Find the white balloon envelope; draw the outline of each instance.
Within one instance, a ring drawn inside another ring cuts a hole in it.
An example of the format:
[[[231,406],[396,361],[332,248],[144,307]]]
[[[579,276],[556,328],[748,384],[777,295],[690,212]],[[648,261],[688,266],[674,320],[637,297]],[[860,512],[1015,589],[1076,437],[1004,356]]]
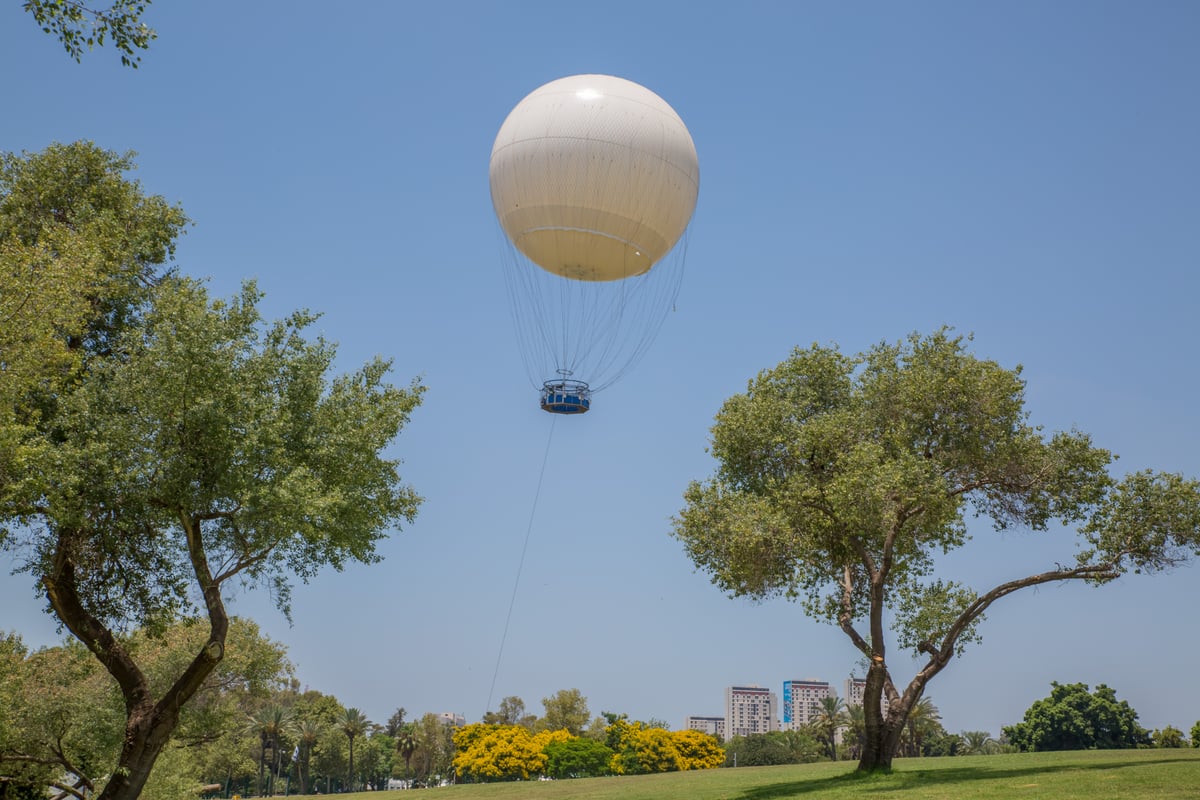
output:
[[[509,279],[510,297],[530,372],[553,369],[564,377],[587,370],[592,392],[611,382],[639,356],[658,329],[679,285],[677,277],[663,307],[660,289],[647,301],[643,281],[683,237],[696,205],[699,183],[698,159],[691,136],[677,113],[659,95],[631,81],[607,75],[576,75],[546,83],[519,102],[500,127],[491,155],[489,174],[492,200],[499,223],[515,250],[513,262],[529,261],[550,279],[520,273],[523,264],[514,262]],[[546,350],[550,357],[531,359],[530,349]],[[602,358],[603,366],[585,364],[592,355]]]

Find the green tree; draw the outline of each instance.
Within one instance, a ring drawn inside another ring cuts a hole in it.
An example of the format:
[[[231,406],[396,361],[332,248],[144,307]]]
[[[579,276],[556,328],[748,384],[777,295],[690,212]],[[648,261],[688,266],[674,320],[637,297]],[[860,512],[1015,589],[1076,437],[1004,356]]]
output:
[[[845,739],[849,744],[849,753],[851,758],[860,759],[865,739],[865,715],[861,704],[851,704],[846,707],[847,721],[847,726]]]
[[[937,736],[943,732],[940,722],[940,712],[929,697],[922,697],[912,708],[908,715],[906,723],[906,732],[910,747],[909,755],[916,757],[924,755],[923,743],[929,738]]]
[[[149,195],[125,174],[134,168],[131,154],[119,155],[86,142],[55,144],[36,154],[0,154],[0,347],[4,368],[0,370],[0,500],[25,476],[46,448],[42,435],[62,391],[75,383],[79,371],[99,355],[111,352],[111,337],[141,309],[174,251],[174,242],[188,221],[181,211],[159,196]],[[0,544],[5,535],[0,524]]]
[[[399,482],[395,462],[380,457],[420,400],[420,387],[402,391],[384,383],[388,364],[377,360],[353,375],[327,381],[335,350],[323,341],[307,342],[301,332],[314,318],[304,312],[265,328],[256,308],[260,295],[252,285],[231,301],[211,301],[197,283],[171,278],[158,286],[142,318],[112,339],[113,355],[92,360],[69,392],[59,393],[54,413],[39,426],[25,475],[10,482],[0,505],[6,548],[26,557],[20,567],[39,581],[55,614],[94,654],[121,686],[127,706],[127,727],[120,759],[100,797],[135,797],[178,721],[179,712],[224,656],[229,621],[221,591],[231,580],[268,585],[287,614],[291,574],[306,579],[327,563],[339,568],[348,561],[376,562],[375,544],[391,526],[413,516],[419,499]],[[191,606],[198,596],[208,617],[210,635],[171,685],[156,693],[115,632],[132,623],[154,631]]]
[[[453,768],[453,760],[456,754],[455,739],[461,731],[472,726],[456,729],[442,721],[436,714],[428,713],[414,724],[414,732],[418,745],[411,762],[410,779],[421,785],[435,785],[441,780],[451,776]]]
[[[395,737],[404,726],[405,724],[406,709],[403,707],[398,707],[394,713],[389,718],[384,730],[388,736]]]
[[[294,720],[293,733],[296,737],[299,750],[297,756],[297,769],[300,786],[300,794],[309,794],[310,764],[313,752],[321,738],[326,727],[314,719]]]
[[[751,380],[748,390],[725,401],[712,430],[712,452],[719,464],[714,478],[690,484],[673,531],[696,566],[730,595],[761,599],[779,595],[801,601],[806,614],[837,625],[869,663],[864,696],[865,738],[859,770],[887,769],[899,747],[906,720],[930,682],[977,634],[977,625],[993,602],[1018,590],[1061,581],[1107,582],[1130,570],[1156,572],[1191,561],[1200,546],[1200,485],[1177,475],[1141,472],[1116,480],[1106,471],[1113,457],[1080,431],[1047,436],[1027,421],[1021,372],[969,354],[964,339],[944,330],[892,344],[881,344],[854,358],[816,344]],[[1074,564],[1054,567],[980,591],[933,575],[936,557],[967,543],[966,515],[972,511],[997,527],[1046,531],[1062,523],[1077,525],[1084,544]],[[898,684],[886,657],[885,612],[890,610],[898,643],[925,661],[909,682]]]
[[[280,745],[285,729],[291,724],[287,710],[278,705],[272,704],[264,707],[248,717],[247,728],[260,741],[258,783],[256,789],[258,796],[265,796],[273,793],[270,788],[274,777],[277,773],[280,756]],[[271,763],[272,778],[264,784],[264,769],[268,765],[267,758],[268,750],[271,754]]]
[[[350,791],[354,791],[355,784],[354,777],[354,739],[364,736],[370,726],[370,722],[358,708],[348,708],[338,723],[339,730],[346,736],[349,746],[349,763],[347,775],[347,786]]]
[[[590,719],[587,702],[578,689],[559,690],[553,697],[543,698],[545,714],[537,725],[537,729],[550,731],[565,730],[575,737],[582,734]]]
[[[813,727],[820,732],[822,738],[826,745],[829,756],[832,760],[837,761],[837,740],[839,730],[849,726],[850,719],[845,702],[836,695],[820,697],[820,702],[812,723]]]
[[[12,765],[21,765],[19,783],[42,796],[48,787],[69,788],[91,793],[118,757],[125,728],[124,700],[119,688],[106,671],[83,645],[70,639],[62,645],[39,650],[21,660],[1,662],[11,667],[11,674],[0,674],[0,685],[13,691],[1,693],[0,760],[8,775]],[[172,796],[171,785],[198,784],[202,775],[211,775],[224,784],[236,774],[253,774],[253,765],[241,753],[249,744],[240,734],[245,704],[277,687],[291,669],[280,646],[263,636],[252,622],[234,618],[228,635],[230,652],[182,710],[169,749],[187,755],[155,766],[155,786],[147,785],[142,797]],[[124,644],[136,656],[153,688],[168,684],[190,651],[202,646],[207,636],[203,626],[188,620],[149,637],[139,630],[123,637]]]
[[[552,741],[543,748],[546,756],[546,774],[557,779],[596,777],[610,774],[614,752],[602,743],[593,739],[581,737],[575,737],[565,741]]]
[[[360,751],[359,764],[359,774],[370,790],[381,790],[386,788],[387,781],[391,776],[394,767],[396,747],[396,741],[382,730],[376,729],[367,736]]]
[[[1192,747],[1200,747],[1200,721],[1198,721],[1191,727],[1190,738]]]
[[[784,740],[773,733],[764,734],[752,734],[744,736],[735,736],[726,743],[725,748],[726,757],[724,766],[731,767],[773,766],[795,763],[792,754]]]
[[[519,696],[509,696],[502,699],[496,712],[488,710],[484,715],[482,720],[483,724],[498,725],[512,725],[521,724],[526,716],[526,709],[524,701]]]
[[[1181,748],[1186,745],[1186,741],[1183,731],[1173,726],[1168,725],[1161,729],[1155,730],[1151,736],[1154,746],[1161,748]]]
[[[1116,749],[1133,748],[1150,743],[1149,733],[1138,724],[1136,711],[1125,701],[1117,701],[1114,690],[1103,684],[1098,685],[1093,694],[1084,683],[1062,684],[1053,682],[1051,696],[1037,701],[1026,711],[1022,722],[1004,728],[1004,734],[1011,743],[1022,751],[1045,751],[1091,749]]]
[[[121,54],[122,65],[137,68],[141,58],[136,51],[148,49],[150,42],[157,38],[156,32],[140,21],[152,0],[114,0],[109,8],[92,8],[76,0],[24,0],[24,9],[31,14],[38,25],[44,32],[57,38],[71,57],[79,63],[84,49],[90,50],[109,39]]]
[[[998,746],[996,742],[987,731],[965,731],[961,733],[962,746],[960,752],[965,755],[990,755],[998,752]]]
[[[412,758],[419,748],[419,743],[416,733],[416,726],[412,723],[407,723],[402,725],[395,735],[395,741],[397,752],[404,761],[405,767],[404,777],[407,781],[411,776],[411,764]]]

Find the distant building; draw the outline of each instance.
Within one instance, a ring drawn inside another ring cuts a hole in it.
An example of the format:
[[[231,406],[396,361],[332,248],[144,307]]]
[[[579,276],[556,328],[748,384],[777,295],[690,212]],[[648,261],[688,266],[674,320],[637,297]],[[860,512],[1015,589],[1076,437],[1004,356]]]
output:
[[[725,740],[725,717],[697,716],[690,716],[685,719],[684,728],[690,730],[697,730],[715,736],[723,741]]]
[[[444,724],[454,727],[462,727],[466,725],[465,715],[451,712],[444,712],[437,715],[438,719]]]
[[[727,687],[725,694],[725,727],[728,737],[767,733],[778,730],[776,715],[777,696],[768,689],[753,685]]]
[[[786,730],[795,730],[812,722],[820,712],[822,699],[836,695],[828,682],[810,679],[785,681],[783,685],[783,698],[781,720],[781,729]]]
[[[864,697],[866,680],[851,676],[844,682],[844,695],[845,703],[849,706],[855,705],[860,706],[864,705]],[[886,715],[888,708],[888,700],[885,693],[881,698],[881,712]]]

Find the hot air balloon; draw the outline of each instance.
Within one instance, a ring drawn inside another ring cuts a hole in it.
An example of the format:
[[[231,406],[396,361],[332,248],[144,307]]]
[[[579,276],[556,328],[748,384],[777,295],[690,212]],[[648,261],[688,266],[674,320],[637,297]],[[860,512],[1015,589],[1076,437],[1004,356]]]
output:
[[[682,120],[661,97],[637,83],[606,75],[577,75],[548,82],[521,100],[502,123],[491,154],[489,176],[494,209],[506,239],[505,277],[520,349],[533,385],[540,390],[542,408],[551,413],[578,414],[590,409],[592,395],[627,373],[649,345],[675,301],[682,275],[687,228],[698,197],[699,171],[694,143]]]

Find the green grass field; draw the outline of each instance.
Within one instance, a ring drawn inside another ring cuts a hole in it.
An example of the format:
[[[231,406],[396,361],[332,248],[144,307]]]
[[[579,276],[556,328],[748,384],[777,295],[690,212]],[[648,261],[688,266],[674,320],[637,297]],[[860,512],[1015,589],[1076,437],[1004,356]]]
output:
[[[1126,751],[1089,751],[944,758],[897,759],[892,774],[861,778],[854,775],[852,762],[776,767],[746,768],[593,779],[456,786],[419,791],[425,796],[454,800],[504,800],[514,798],[593,800],[783,800],[787,798],[840,799],[870,797],[889,800],[1098,800],[1113,799],[1194,800],[1200,797],[1200,748]],[[347,800],[400,800],[413,797],[410,792],[392,791],[338,795]]]

